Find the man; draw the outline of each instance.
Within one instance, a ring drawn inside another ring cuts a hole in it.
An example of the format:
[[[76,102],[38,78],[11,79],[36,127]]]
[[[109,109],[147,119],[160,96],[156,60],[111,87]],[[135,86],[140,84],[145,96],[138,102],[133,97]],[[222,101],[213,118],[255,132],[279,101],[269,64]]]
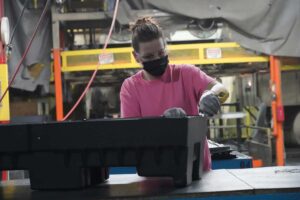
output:
[[[142,65],[143,69],[125,80],[121,88],[120,96],[121,104],[121,117],[127,118],[130,117],[169,116],[173,117],[186,115],[199,115],[199,111],[204,114],[210,116],[217,114],[220,109],[220,103],[222,103],[228,98],[228,93],[224,86],[216,81],[196,67],[192,65],[175,65],[169,64],[166,46],[162,31],[158,24],[152,18],[141,18],[136,21],[132,28],[132,38],[133,54],[136,61]],[[205,144],[203,169],[208,171],[211,167],[211,160],[207,142]]]

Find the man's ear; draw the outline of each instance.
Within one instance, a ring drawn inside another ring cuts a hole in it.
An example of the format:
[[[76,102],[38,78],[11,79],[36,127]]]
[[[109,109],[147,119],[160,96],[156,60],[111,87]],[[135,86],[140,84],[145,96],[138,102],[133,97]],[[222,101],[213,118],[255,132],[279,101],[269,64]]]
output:
[[[140,59],[136,52],[134,51],[132,51],[132,53],[137,63],[141,63]]]

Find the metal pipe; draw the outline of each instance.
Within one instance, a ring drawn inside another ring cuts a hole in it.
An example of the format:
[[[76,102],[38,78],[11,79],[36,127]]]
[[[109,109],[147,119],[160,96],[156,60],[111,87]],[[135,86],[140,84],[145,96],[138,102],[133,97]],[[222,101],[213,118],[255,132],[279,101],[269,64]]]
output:
[[[278,166],[284,166],[285,164],[285,151],[284,147],[283,128],[283,121],[284,123],[283,110],[282,100],[281,89],[281,79],[280,62],[278,58],[274,56],[270,56],[270,77],[271,83],[272,101],[271,105],[272,109],[273,129],[273,134],[276,140],[276,162]]]

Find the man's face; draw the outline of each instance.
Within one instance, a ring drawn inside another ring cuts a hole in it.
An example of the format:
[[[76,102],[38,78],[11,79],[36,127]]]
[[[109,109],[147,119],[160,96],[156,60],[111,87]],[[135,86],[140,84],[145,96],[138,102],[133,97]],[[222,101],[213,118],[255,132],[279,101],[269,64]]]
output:
[[[154,60],[161,58],[166,55],[167,55],[166,47],[163,39],[161,38],[157,39],[151,40],[153,41],[139,43],[139,52],[134,52],[134,56],[135,56],[137,62],[141,63]]]

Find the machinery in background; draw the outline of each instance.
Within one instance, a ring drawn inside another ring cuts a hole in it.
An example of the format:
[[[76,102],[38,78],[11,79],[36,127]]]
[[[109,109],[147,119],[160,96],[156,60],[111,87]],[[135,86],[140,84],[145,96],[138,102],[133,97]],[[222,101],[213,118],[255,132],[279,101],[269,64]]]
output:
[[[73,104],[73,100],[76,100],[86,82],[90,76],[90,71],[94,70],[99,60],[100,49],[103,45],[106,38],[111,21],[110,11],[112,10],[115,1],[106,1],[56,1],[56,4],[52,6],[53,38],[54,56],[54,68],[57,73],[63,72],[63,80],[64,88],[61,100],[56,101],[56,106],[60,107],[58,112],[61,120],[63,110],[68,110],[68,105]],[[131,52],[131,33],[129,30],[129,24],[121,24],[117,22],[114,29],[106,54],[102,59],[96,79],[92,90],[98,91],[98,94],[105,92],[104,90],[116,91],[110,93],[110,98],[100,99],[93,100],[94,96],[86,97],[78,110],[71,118],[76,119],[89,118],[93,116],[104,116],[104,117],[115,116],[118,106],[112,109],[112,105],[119,101],[118,95],[116,95],[123,80],[133,74],[138,70],[139,66],[132,57]],[[200,64],[198,59],[206,59],[205,51],[210,51],[208,47],[199,49],[197,44],[221,40],[222,29],[223,24],[219,21],[215,19],[202,20],[188,19],[179,20],[180,29],[172,30],[167,27],[168,20],[173,18],[178,19],[174,15],[156,10],[133,10],[134,15],[137,17],[148,15],[153,16],[164,25],[165,35],[170,45],[179,45],[170,50],[171,56],[176,63],[188,62],[194,60],[193,64]],[[237,45],[233,44],[217,46],[217,50],[223,47],[224,57],[236,56],[235,62],[241,65],[250,61],[246,58],[240,63],[243,58],[248,56],[245,51]],[[105,108],[105,114],[103,115],[103,109],[93,110],[101,113],[90,113],[91,108],[99,106],[98,104],[93,105],[93,102],[108,102],[101,105],[108,104],[110,108]],[[223,62],[218,60],[211,73],[222,70]],[[248,57],[253,61],[264,62],[268,60],[252,54]],[[212,57],[203,64],[215,62],[211,60],[216,56],[213,49],[215,46],[211,44],[211,53],[207,54]],[[60,89],[56,88],[56,93],[59,94]]]
[[[55,2],[58,10],[60,13],[75,12],[89,12],[108,11],[112,11],[114,7],[115,3],[115,0],[91,0],[87,1],[81,0],[56,0]]]
[[[5,91],[8,87],[9,80],[8,79],[8,73],[7,58],[9,50],[9,45],[8,47],[10,40],[10,31],[9,22],[7,17],[4,17],[4,13],[3,6],[4,2],[0,0],[0,19],[1,17],[0,32],[1,35],[0,40],[0,99],[1,97],[0,104],[0,124],[4,123],[8,123],[10,120],[10,116],[9,97],[9,93],[8,91],[5,95]],[[0,180],[6,180],[7,178],[7,173],[6,171],[2,171]]]
[[[79,115],[72,119],[80,119],[104,117],[111,117],[118,111],[118,91],[123,80],[134,73],[140,67],[131,56],[129,25],[116,24],[115,31],[112,36],[112,40],[105,54],[99,58],[99,54],[103,53],[96,49],[102,47],[111,21],[111,17],[108,13],[113,5],[113,1],[56,1],[56,4],[52,6],[53,56],[54,60],[57,120],[61,120],[63,116],[63,101],[67,105],[72,104],[72,100],[76,98],[76,93],[80,93],[81,88],[85,85],[90,73],[89,71],[94,69],[100,59],[101,67],[92,89],[81,106],[82,110],[78,110]],[[221,43],[222,24],[216,19],[202,20],[186,19],[177,22],[181,25],[181,29],[172,30],[167,28],[165,34],[168,37],[171,63],[186,63],[195,64],[211,75],[221,76],[225,74],[234,74],[252,72],[268,69],[268,57],[258,55],[253,52],[249,52],[234,43]],[[153,14],[164,26],[166,19],[175,18],[172,14],[160,12],[156,10],[135,10],[136,17]],[[219,43],[212,43],[217,40]],[[63,79],[61,76],[63,71]]]
[[[261,73],[247,74],[238,77],[236,86],[237,86],[238,95],[240,102],[242,106],[250,106],[255,107],[260,112],[258,118],[263,117],[263,125],[260,121],[260,126],[265,127],[271,125],[271,115],[270,104],[272,96],[269,94],[270,88],[269,84],[270,78],[269,73],[265,72],[259,72]],[[286,132],[285,136],[286,144],[291,146],[300,145],[300,132],[295,127],[299,122],[297,116],[300,115],[300,91],[298,87],[300,83],[300,70],[294,70],[292,71],[283,71],[281,76],[284,87],[282,91],[282,99],[284,106],[285,124],[284,128]],[[266,111],[261,112],[261,107],[259,107],[260,103],[261,105],[266,104]]]
[[[7,64],[8,48],[10,37],[10,30],[8,18],[4,16],[3,10],[3,6],[0,6],[1,9],[0,14],[1,19],[0,30],[1,35],[0,42],[0,97],[2,98],[3,95],[8,86],[8,68]],[[7,93],[0,102],[0,123],[5,123],[9,122],[10,118],[9,103],[9,94]]]
[[[125,70],[124,73],[113,71],[108,71],[105,73],[101,73],[101,70],[95,82],[91,87],[87,93],[83,101],[76,110],[75,110],[70,119],[79,119],[110,118],[114,118],[119,117],[120,106],[119,95],[120,88],[123,80],[130,75]],[[66,92],[70,95],[68,99],[71,103],[72,106],[81,94],[86,84],[86,80],[88,80],[88,76],[83,75],[89,73],[81,73],[81,79],[65,79],[65,83],[68,88],[70,88],[70,91]],[[65,109],[70,109],[68,104],[65,104]]]
[[[63,102],[68,105],[80,90],[75,88],[81,88],[89,77],[90,71],[95,69],[100,57],[101,66],[95,82],[91,91],[82,106],[83,112],[79,112],[82,118],[90,118],[93,116],[112,116],[117,108],[111,109],[117,100],[118,95],[115,95],[123,80],[135,72],[140,67],[134,60],[131,54],[129,24],[123,25],[117,23],[109,46],[104,55],[98,56],[103,52],[98,49],[102,47],[106,37],[111,20],[111,16],[108,11],[110,6],[105,6],[105,2],[113,4],[114,1],[101,1],[65,1],[56,1],[56,5],[52,5],[52,23],[53,41],[54,74],[55,80],[56,102],[56,117],[59,121],[63,118],[64,110]],[[209,74],[219,76],[230,74],[251,73],[268,69],[269,58],[255,53],[247,51],[235,43],[221,43],[222,39],[221,34],[223,25],[215,19],[205,20],[198,20],[186,18],[177,22],[181,28],[176,30],[166,29],[165,35],[168,37],[171,63],[187,63],[194,64],[200,67]],[[137,17],[147,15],[151,15],[158,19],[163,26],[167,19],[173,18],[178,19],[171,14],[157,11],[158,10],[135,10],[133,14]],[[115,79],[112,86],[109,80],[112,74]],[[93,109],[99,104],[104,106],[98,110]],[[110,99],[104,96],[110,93]],[[91,114],[91,110],[96,112]],[[105,81],[109,83],[106,86]],[[98,95],[97,99],[93,98]]]
[[[258,71],[260,72],[249,74],[244,74],[237,77],[236,84],[237,97],[240,101],[242,107],[246,108],[250,115],[250,126],[254,126],[258,128],[251,130],[250,135],[250,139],[248,142],[249,152],[257,159],[261,159],[264,165],[268,166],[272,165],[275,152],[275,137],[270,132],[270,127],[273,127],[274,121],[272,117],[271,103],[275,96],[271,93],[272,88],[270,84],[270,74],[266,71]],[[282,65],[281,70],[282,68],[281,79],[284,86],[282,89],[282,99],[284,111],[281,114],[281,109],[277,110],[278,120],[284,120],[283,128],[284,132],[284,139],[286,147],[291,147],[296,148],[300,146],[300,130],[298,126],[300,118],[300,91],[298,87],[300,83],[300,74],[299,61],[295,58],[282,58],[281,61]],[[293,61],[293,65],[289,65],[291,61]]]
[[[76,49],[99,48],[104,42],[111,20],[110,13],[113,9],[115,5],[115,0],[94,0],[90,1],[72,0],[74,1],[66,0],[57,0],[52,12],[56,17],[65,15],[63,25],[62,23],[63,29],[62,33],[65,37],[64,43],[64,48],[71,49],[69,50]],[[153,9],[147,9],[141,10],[137,9],[132,11],[134,19],[144,16],[152,16],[158,20],[162,25],[165,32],[165,36],[169,42],[185,42],[190,41],[217,40],[221,39],[222,28],[223,24],[217,19],[212,19],[198,20],[190,18],[184,19],[172,14]],[[114,32],[111,38],[110,44],[121,44],[130,45],[131,41],[131,33],[129,29],[129,24],[122,24],[117,22],[114,28]],[[167,25],[172,25],[172,23],[177,23],[181,28],[172,29]],[[81,17],[78,15],[83,13],[93,16],[92,18],[88,17]],[[173,22],[172,18],[178,19]],[[172,22],[167,22],[170,18]]]

